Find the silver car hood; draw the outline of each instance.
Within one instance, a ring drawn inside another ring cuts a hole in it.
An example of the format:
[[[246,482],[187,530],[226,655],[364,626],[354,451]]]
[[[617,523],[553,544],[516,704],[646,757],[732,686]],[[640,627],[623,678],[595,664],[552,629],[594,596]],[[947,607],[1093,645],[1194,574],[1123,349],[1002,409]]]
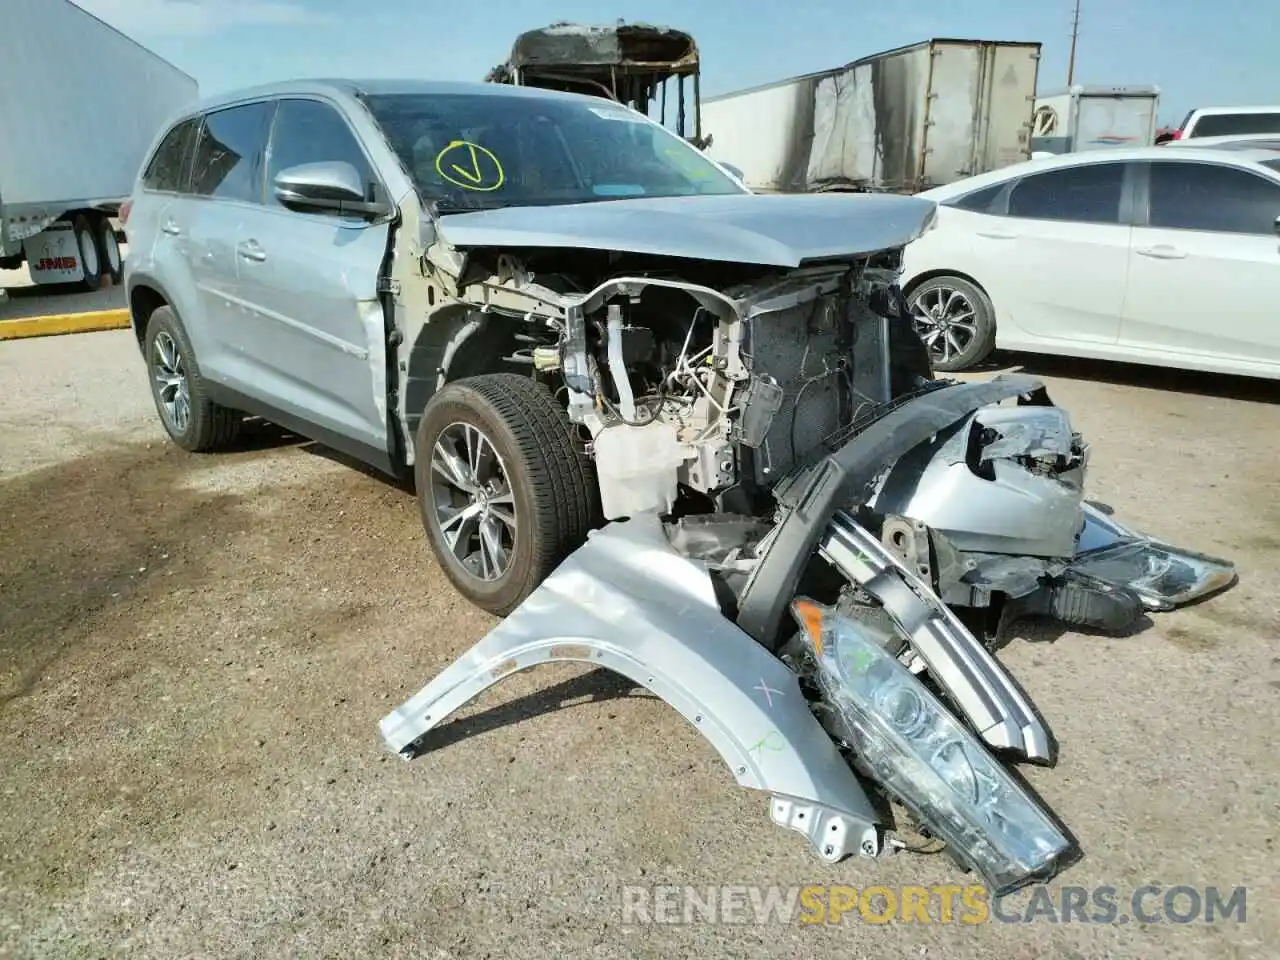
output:
[[[805,261],[860,255],[901,247],[920,236],[933,219],[936,203],[914,197],[846,194],[788,195],[742,194],[715,196],[625,199],[565,205],[515,207],[443,215],[438,222],[443,239],[454,247],[546,247],[581,248],[795,268]]]

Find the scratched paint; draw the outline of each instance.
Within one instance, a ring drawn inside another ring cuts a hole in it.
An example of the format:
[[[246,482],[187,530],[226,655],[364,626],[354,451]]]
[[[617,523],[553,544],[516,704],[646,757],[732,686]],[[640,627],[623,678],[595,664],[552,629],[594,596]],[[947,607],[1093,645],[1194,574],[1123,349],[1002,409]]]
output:
[[[593,656],[591,649],[582,645],[569,645],[567,644],[554,646],[550,648],[549,655],[549,659],[565,659],[578,660],[589,659]]]
[[[516,671],[519,666],[516,659],[509,659],[495,666],[491,672],[492,678],[496,680],[501,678]]]

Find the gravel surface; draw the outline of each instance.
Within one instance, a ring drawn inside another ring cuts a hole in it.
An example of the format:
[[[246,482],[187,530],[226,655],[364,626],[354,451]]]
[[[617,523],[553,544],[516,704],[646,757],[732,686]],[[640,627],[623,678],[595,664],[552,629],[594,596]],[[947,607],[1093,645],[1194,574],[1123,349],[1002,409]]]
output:
[[[798,836],[770,825],[764,797],[737,788],[710,747],[669,707],[607,675],[554,666],[510,678],[441,732],[434,751],[409,764],[383,752],[377,721],[482,635],[495,621],[458,601],[429,557],[411,493],[265,425],[229,455],[185,456],[162,439],[132,336],[126,331],[0,344],[0,847],[0,953],[25,957],[642,957],[1223,957],[1265,956],[1280,941],[1274,843],[1280,808],[1277,762],[1280,494],[1275,473],[1280,407],[1274,385],[1146,373],[1108,365],[1046,364],[1052,391],[1094,445],[1091,492],[1129,521],[1175,542],[1236,559],[1243,580],[1223,597],[1155,620],[1129,638],[1092,637],[1024,624],[1001,655],[1043,710],[1062,745],[1058,768],[1025,773],[1081,840],[1086,857],[1054,885],[1249,885],[1247,923],[934,925],[623,925],[621,884],[941,884],[966,882],[943,856],[822,866]]]

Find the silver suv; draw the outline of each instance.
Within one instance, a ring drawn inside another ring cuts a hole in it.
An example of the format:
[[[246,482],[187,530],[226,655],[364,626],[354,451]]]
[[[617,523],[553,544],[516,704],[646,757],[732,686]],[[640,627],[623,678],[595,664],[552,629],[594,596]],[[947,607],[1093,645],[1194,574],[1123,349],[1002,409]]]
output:
[[[865,411],[918,388],[932,377],[922,345],[909,331],[896,282],[902,247],[929,226],[935,205],[905,196],[761,196],[666,128],[610,100],[506,85],[325,81],[266,87],[206,102],[165,129],[144,164],[126,215],[131,247],[126,281],[132,318],[164,427],[182,449],[206,452],[233,442],[245,413],[261,416],[392,473],[413,471],[429,541],[450,579],[471,601],[497,614],[512,610],[599,522],[640,513],[770,515],[774,485],[822,452]]]

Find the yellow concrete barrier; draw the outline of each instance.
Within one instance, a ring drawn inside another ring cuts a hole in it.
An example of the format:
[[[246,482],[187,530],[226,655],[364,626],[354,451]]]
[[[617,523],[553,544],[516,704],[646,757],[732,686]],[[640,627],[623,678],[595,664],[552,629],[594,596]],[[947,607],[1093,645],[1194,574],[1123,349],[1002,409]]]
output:
[[[0,340],[5,340],[126,328],[130,326],[130,315],[128,309],[117,309],[0,320]]]

